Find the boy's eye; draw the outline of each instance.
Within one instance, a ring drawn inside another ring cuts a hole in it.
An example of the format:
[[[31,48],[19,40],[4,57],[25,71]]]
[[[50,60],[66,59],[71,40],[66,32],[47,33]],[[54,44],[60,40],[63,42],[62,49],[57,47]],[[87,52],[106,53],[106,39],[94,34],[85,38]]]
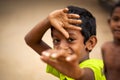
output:
[[[75,39],[71,38],[66,39],[69,41],[67,42],[70,42],[75,41],[73,40]]]
[[[61,41],[58,39],[53,39],[53,43],[55,44]]]
[[[120,18],[116,17],[113,17],[112,20],[116,22],[120,20]]]

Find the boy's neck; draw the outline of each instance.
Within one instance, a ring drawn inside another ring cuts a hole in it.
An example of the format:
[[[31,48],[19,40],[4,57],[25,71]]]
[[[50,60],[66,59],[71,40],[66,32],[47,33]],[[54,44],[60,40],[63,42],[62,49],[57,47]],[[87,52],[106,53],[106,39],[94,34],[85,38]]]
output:
[[[89,59],[89,56],[86,56],[82,58],[79,63],[83,62],[84,61]]]

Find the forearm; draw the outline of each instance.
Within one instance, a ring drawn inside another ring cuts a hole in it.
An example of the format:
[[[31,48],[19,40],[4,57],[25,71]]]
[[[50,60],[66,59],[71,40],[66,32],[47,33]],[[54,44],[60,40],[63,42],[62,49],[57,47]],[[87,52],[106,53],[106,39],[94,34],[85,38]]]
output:
[[[78,24],[81,22],[75,19],[73,19],[71,22],[71,18],[69,21],[69,16],[73,16],[71,17],[74,18],[79,18],[78,14],[77,16],[74,14],[71,15],[70,13],[69,15],[65,12],[69,11],[65,9],[59,9],[61,10],[56,10],[50,13],[47,18],[42,21],[38,24],[25,36],[25,40],[27,44],[37,52],[40,54],[41,54],[41,52],[50,48],[46,43],[42,41],[42,38],[44,34],[51,26],[51,25],[56,29],[62,33],[63,33],[64,37],[65,35],[67,39],[69,36],[68,32],[63,28],[68,28],[73,29],[80,30],[80,28],[70,24],[76,24],[74,23]]]
[[[93,71],[91,69],[87,68],[81,69],[80,71],[79,70],[77,76],[74,78],[75,80],[95,80],[95,77]],[[80,72],[80,73],[79,73]]]
[[[25,40],[27,44],[37,52],[38,52],[40,55],[42,51],[47,49],[50,47],[42,41],[42,38],[45,33],[50,27],[51,26],[49,21],[48,18],[45,18],[45,19],[36,25],[25,37]]]
[[[73,77],[75,80],[84,80],[82,79],[84,74],[84,70],[80,68],[79,67],[76,71],[76,72]]]

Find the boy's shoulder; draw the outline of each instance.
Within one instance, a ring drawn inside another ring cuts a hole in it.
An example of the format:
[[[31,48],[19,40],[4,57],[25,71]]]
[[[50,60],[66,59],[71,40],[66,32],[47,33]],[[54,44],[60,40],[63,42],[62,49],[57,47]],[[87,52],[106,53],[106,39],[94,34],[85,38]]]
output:
[[[80,67],[83,68],[88,68],[92,70],[94,74],[95,78],[95,80],[106,80],[105,77],[104,72],[104,70],[103,66],[104,68],[103,60],[101,59],[90,59],[86,60],[79,64]]]
[[[101,47],[103,50],[108,48],[112,46],[113,46],[113,42],[111,41],[107,41],[109,42],[105,42]]]

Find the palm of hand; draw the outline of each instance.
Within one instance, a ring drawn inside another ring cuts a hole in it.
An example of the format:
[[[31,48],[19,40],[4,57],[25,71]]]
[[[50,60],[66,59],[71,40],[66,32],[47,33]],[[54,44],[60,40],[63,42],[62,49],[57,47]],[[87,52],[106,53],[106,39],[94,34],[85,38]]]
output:
[[[81,30],[81,28],[80,27],[76,27],[76,26],[72,24],[81,24],[81,20],[77,20],[77,18],[81,17],[80,16],[76,14],[68,14],[68,9],[66,8],[64,9],[57,10],[49,14],[48,18],[52,26],[58,30],[62,33],[64,34],[64,36],[68,38],[69,36],[69,35],[65,29],[63,28],[68,28],[72,29]]]
[[[79,66],[79,62],[76,55],[75,54],[69,55],[64,55],[68,52],[64,52],[63,50],[63,53],[57,53],[57,54],[53,59],[52,55],[56,53],[54,50],[50,50],[46,52],[42,55],[41,59],[46,63],[52,66],[60,72],[65,75],[73,78],[77,76],[76,73],[77,75],[79,70],[80,70]],[[58,51],[56,52],[60,52],[62,51]],[[66,59],[69,58],[71,59]]]

